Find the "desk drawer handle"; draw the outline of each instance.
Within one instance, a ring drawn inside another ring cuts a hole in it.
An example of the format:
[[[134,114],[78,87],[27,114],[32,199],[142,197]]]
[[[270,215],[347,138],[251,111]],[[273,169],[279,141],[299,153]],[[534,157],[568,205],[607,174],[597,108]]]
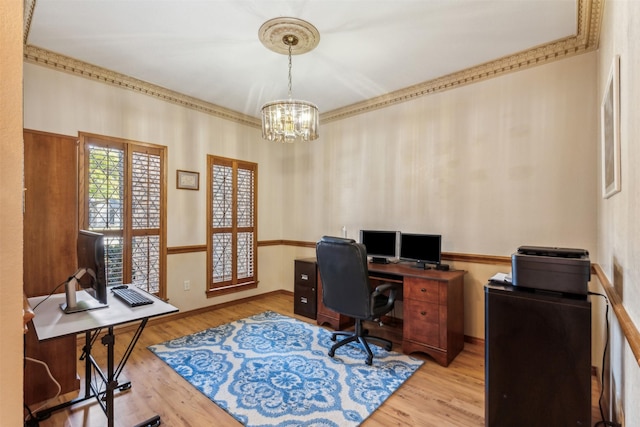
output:
[[[423,316],[424,316],[428,313],[426,311],[422,311],[419,313]]]
[[[425,293],[426,292],[427,292],[426,288],[421,288],[421,292]]]

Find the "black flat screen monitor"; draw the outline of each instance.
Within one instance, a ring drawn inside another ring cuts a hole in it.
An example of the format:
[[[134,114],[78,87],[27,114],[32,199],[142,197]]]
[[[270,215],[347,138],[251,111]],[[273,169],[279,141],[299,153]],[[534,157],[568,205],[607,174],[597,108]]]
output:
[[[416,267],[425,269],[428,268],[427,264],[432,264],[438,266],[441,262],[441,235],[429,234],[408,234],[402,233],[400,245],[400,260],[414,261]]]
[[[78,237],[77,247],[78,269],[85,268],[86,272],[79,280],[79,285],[101,303],[107,304],[107,293],[105,263],[104,237],[102,234],[80,229]]]
[[[107,291],[105,261],[104,236],[102,234],[84,230],[80,230],[78,234],[77,243],[77,255],[78,269],[66,284],[66,303],[61,305],[61,307],[65,313],[71,313],[88,310],[107,307]],[[90,295],[93,299],[83,299],[79,301],[76,298],[76,289],[78,285]]]
[[[400,232],[398,231],[370,230],[360,230],[360,242],[364,244],[367,250],[367,256],[371,257],[373,263],[388,263],[389,261],[398,257],[398,252],[400,241]]]

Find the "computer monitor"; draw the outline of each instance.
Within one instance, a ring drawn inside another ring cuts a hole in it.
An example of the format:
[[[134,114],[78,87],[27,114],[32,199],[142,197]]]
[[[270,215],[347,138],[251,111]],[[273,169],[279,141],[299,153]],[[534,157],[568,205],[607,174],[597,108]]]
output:
[[[86,230],[80,230],[78,234],[77,243],[77,255],[78,269],[67,282],[65,286],[66,302],[60,306],[65,313],[72,313],[94,309],[107,307],[107,290],[105,264],[104,235]],[[76,290],[78,285],[88,294],[93,298],[89,299],[83,299],[78,301],[76,297]]]
[[[370,230],[360,230],[360,242],[365,245],[367,252],[367,256],[372,257],[371,261],[375,263],[387,263],[393,259],[397,259],[400,241],[400,232],[398,231]]]
[[[438,266],[441,262],[441,235],[429,234],[420,234],[402,233],[400,244],[400,259],[407,261],[415,261],[415,267],[425,269],[429,268],[428,264],[432,264]]]

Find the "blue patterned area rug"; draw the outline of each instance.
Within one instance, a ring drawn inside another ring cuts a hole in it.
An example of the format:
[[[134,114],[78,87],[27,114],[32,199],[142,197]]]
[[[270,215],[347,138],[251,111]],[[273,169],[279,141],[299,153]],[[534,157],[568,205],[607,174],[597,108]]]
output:
[[[330,331],[274,312],[268,311],[254,316],[149,347],[160,358],[190,383],[245,426],[259,427],[274,426],[339,427],[358,426],[372,413],[423,364],[420,360],[394,352],[389,352],[378,346],[371,345],[374,356],[372,367],[365,364],[366,354],[359,345],[350,344],[338,349],[333,359],[326,354],[332,344]]]

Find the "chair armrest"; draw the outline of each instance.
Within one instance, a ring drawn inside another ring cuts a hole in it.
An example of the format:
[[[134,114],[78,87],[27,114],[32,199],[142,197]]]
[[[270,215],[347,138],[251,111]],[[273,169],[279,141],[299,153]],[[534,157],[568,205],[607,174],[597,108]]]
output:
[[[372,301],[377,296],[382,294],[388,290],[389,290],[389,300],[387,305],[391,306],[394,302],[396,297],[396,293],[398,289],[401,285],[393,283],[384,283],[377,286],[374,291],[371,295]]]
[[[394,293],[399,285],[398,284],[388,283],[384,283],[379,285],[375,288],[374,293],[377,295],[382,293],[389,289],[391,289]]]

